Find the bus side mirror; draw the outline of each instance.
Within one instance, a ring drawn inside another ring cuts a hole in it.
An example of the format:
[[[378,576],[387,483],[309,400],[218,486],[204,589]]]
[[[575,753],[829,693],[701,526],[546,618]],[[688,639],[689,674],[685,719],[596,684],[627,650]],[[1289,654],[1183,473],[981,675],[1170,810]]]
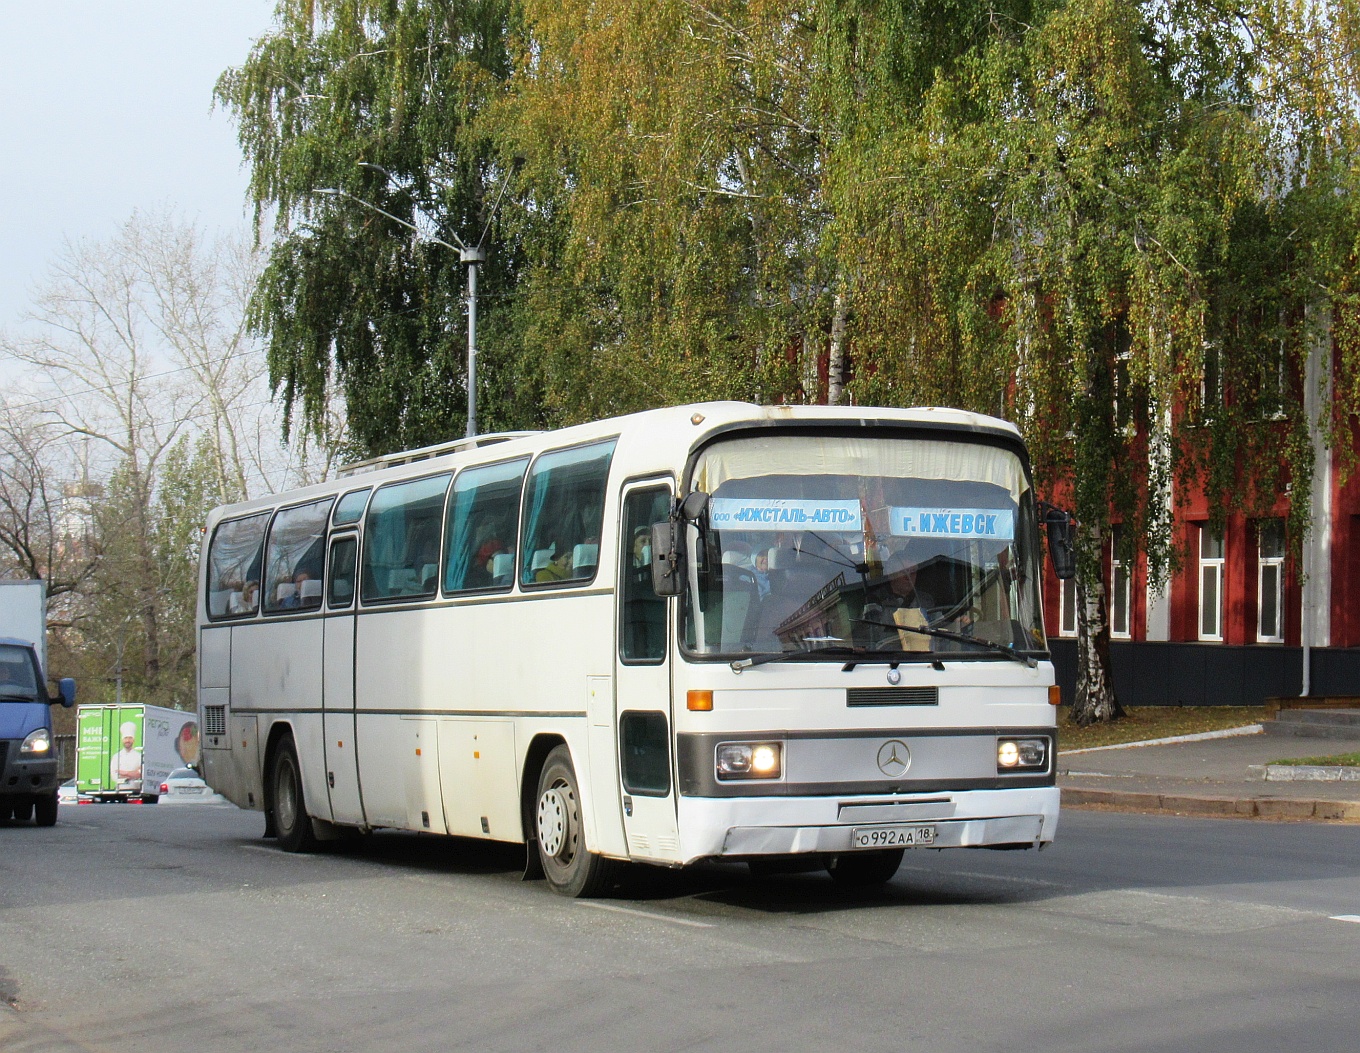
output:
[[[76,691],[76,681],[72,678],[63,678],[58,681],[58,698],[50,699],[52,703],[60,702],[63,707],[70,708],[75,705]]]
[[[679,595],[682,590],[678,541],[682,528],[674,520],[653,524],[651,530],[651,547],[652,557],[650,566],[653,590],[657,596],[664,597]]]
[[[702,491],[694,491],[685,497],[679,507],[679,516],[684,522],[697,523],[703,516],[707,510],[709,501],[709,495]]]
[[[1042,504],[1041,511],[1047,532],[1049,556],[1056,576],[1059,580],[1067,580],[1076,576],[1076,561],[1072,538],[1072,528],[1073,522],[1071,514],[1050,505]]]

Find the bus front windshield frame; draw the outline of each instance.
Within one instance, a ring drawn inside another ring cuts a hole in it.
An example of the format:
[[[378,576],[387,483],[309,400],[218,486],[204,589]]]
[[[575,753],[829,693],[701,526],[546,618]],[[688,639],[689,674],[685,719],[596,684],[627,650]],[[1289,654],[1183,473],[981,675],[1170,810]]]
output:
[[[882,656],[895,661],[977,658],[995,659],[1000,651],[1046,657],[1040,591],[1039,534],[1032,483],[1018,450],[980,438],[761,433],[719,440],[698,453],[690,488],[710,494],[705,516],[686,530],[686,586],[681,607],[681,648],[689,658],[731,659],[757,655],[835,659],[847,654]]]

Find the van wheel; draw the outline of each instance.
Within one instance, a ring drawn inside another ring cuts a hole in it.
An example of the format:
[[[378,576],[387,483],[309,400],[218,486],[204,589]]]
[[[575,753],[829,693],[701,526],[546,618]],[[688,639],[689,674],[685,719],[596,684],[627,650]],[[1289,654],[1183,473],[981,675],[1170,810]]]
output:
[[[869,889],[883,885],[891,879],[900,867],[904,856],[904,849],[858,851],[837,855],[826,868],[835,883],[847,889]]]
[[[315,850],[318,844],[306,808],[299,763],[291,739],[285,739],[278,744],[271,771],[270,790],[270,810],[280,846],[288,852],[309,852]]]
[[[36,816],[36,824],[41,827],[50,827],[55,825],[57,821],[59,800],[57,792],[53,791],[50,795],[44,795],[37,798],[34,809]]]
[[[568,748],[561,744],[548,755],[539,779],[535,810],[535,823],[538,851],[546,880],[554,892],[571,897],[593,897],[601,894],[612,884],[616,869],[613,862],[589,851],[585,841],[581,817],[579,788]]]
[[[12,812],[14,821],[19,822],[27,822],[32,818],[34,811],[34,803],[31,800],[27,801],[21,801],[12,805]]]

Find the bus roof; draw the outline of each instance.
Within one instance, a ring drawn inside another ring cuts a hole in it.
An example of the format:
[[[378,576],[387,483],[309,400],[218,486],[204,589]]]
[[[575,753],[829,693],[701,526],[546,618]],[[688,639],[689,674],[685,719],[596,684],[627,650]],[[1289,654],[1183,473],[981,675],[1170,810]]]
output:
[[[286,493],[287,503],[304,502],[309,497],[355,490],[470,464],[500,461],[616,436],[627,438],[641,460],[671,464],[678,472],[690,450],[708,437],[744,426],[844,425],[848,427],[911,426],[953,432],[968,432],[1021,442],[1020,432],[1012,423],[994,417],[948,407],[889,408],[883,407],[762,405],[735,401],[719,401],[666,407],[542,432],[502,433],[478,438],[491,441],[479,447],[472,438],[377,457],[345,466],[344,475]],[[278,505],[283,494],[271,494],[215,509],[209,522]]]

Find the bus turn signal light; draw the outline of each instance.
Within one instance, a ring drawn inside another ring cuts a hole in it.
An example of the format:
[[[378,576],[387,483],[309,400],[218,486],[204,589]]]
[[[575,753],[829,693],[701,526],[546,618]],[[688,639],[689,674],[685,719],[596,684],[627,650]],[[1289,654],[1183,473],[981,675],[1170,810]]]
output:
[[[707,712],[713,710],[713,692],[709,690],[688,690],[687,695],[687,709],[691,711],[698,711]]]
[[[1061,687],[1056,684],[1048,687],[1048,700],[1050,705],[1059,706],[1062,704],[1062,696]]]

